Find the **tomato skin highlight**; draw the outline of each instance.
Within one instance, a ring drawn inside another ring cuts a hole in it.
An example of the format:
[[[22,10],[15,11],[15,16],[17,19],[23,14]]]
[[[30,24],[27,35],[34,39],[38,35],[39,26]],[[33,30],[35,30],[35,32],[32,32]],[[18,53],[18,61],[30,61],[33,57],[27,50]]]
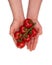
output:
[[[18,40],[19,38],[20,32],[18,31],[17,30],[14,34],[14,38]]]
[[[29,33],[26,38],[24,38],[25,43],[26,42],[29,42],[30,40],[31,39]]]
[[[32,37],[35,37],[37,34],[38,33],[36,29],[34,27],[32,30]]]
[[[21,42],[17,42],[16,45],[18,48],[23,48],[25,46],[25,42],[23,41]]]
[[[26,32],[25,29],[26,28],[22,25],[20,28],[20,32],[23,34]]]
[[[25,19],[24,24],[24,25],[26,28],[30,28],[33,24],[32,25],[31,19],[27,19],[29,18]]]

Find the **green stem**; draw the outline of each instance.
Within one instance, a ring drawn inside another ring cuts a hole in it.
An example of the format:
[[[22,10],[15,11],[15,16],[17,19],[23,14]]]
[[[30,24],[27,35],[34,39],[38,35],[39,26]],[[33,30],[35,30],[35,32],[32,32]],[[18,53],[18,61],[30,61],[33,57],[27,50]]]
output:
[[[27,31],[23,36],[23,38],[30,32],[36,23],[34,23],[32,27],[27,30]]]
[[[27,36],[27,35],[32,29],[36,23],[33,23],[33,26],[27,30],[27,32],[23,34],[22,38],[16,41],[21,42],[23,41],[21,40]]]

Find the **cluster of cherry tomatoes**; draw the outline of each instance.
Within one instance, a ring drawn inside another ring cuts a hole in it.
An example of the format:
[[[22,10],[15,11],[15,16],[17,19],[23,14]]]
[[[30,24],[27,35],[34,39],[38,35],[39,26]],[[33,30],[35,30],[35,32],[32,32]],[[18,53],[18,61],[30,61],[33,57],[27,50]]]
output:
[[[16,40],[17,41],[16,46],[19,48],[23,48],[25,45],[25,43],[30,41],[32,37],[35,37],[36,36],[38,32],[35,28],[36,27],[34,27],[36,23],[32,23],[34,22],[30,19],[25,19],[23,24],[24,25],[20,26],[19,31],[17,31],[14,33],[14,37]]]

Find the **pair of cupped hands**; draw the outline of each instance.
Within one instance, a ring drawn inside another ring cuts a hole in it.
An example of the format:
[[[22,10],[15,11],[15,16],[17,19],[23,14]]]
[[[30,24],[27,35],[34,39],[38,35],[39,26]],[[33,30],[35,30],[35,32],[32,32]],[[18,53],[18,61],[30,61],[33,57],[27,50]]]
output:
[[[38,28],[39,30],[39,31],[36,37],[35,38],[33,37],[27,44],[26,42],[27,49],[29,49],[31,51],[35,49],[38,41],[39,35],[43,34],[42,33],[42,28],[37,18],[38,17],[34,17],[37,16],[33,13],[34,9],[33,10],[34,7],[30,9],[31,10],[27,12],[27,18],[33,19],[31,20],[34,22],[36,22],[35,28]],[[11,23],[10,30],[10,34],[12,37],[14,41],[15,44],[16,42],[16,41],[14,37],[15,30],[16,32],[22,24],[23,26],[23,23],[25,19],[24,14],[21,15],[18,10],[18,14],[16,18],[13,18],[12,25]],[[21,13],[23,13],[22,11]],[[18,9],[19,9],[19,8],[18,7]],[[28,8],[28,10],[29,10],[29,9]],[[13,11],[12,10],[12,12],[13,12]],[[32,14],[32,15],[31,16],[31,14]]]

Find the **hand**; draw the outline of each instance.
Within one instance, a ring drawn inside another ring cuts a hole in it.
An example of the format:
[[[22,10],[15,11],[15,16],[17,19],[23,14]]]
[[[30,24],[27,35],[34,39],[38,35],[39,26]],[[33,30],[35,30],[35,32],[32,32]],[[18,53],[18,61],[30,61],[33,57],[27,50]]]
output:
[[[33,22],[37,22],[36,23],[35,27],[39,29],[39,32],[37,36],[35,37],[37,38],[32,38],[30,42],[28,43],[27,44],[27,48],[31,51],[35,49],[37,44],[39,35],[42,34],[42,28],[40,24],[37,19],[38,19],[38,15],[39,13],[40,7],[42,0],[29,0],[28,12],[27,13],[27,18],[29,18],[33,20]]]
[[[43,34],[42,33],[42,28],[40,24],[37,19],[32,21],[36,22],[35,28],[38,29],[39,29],[38,36],[37,34],[36,38],[32,38],[28,44],[27,42],[27,48],[31,51],[35,49],[37,44],[39,35]]]
[[[18,27],[22,24],[20,23],[23,23],[24,18],[23,7],[22,9],[22,4],[21,0],[8,0],[12,11],[14,21],[13,19],[13,22],[10,27],[10,33],[13,38],[13,39],[16,44],[16,40],[14,38],[14,32],[20,28]]]
[[[21,24],[22,26],[22,21],[21,23],[22,19],[21,21],[19,20],[13,20],[13,21],[10,27],[10,32],[9,32],[13,39],[16,44],[16,41],[14,37],[15,30],[16,32],[19,28]]]

